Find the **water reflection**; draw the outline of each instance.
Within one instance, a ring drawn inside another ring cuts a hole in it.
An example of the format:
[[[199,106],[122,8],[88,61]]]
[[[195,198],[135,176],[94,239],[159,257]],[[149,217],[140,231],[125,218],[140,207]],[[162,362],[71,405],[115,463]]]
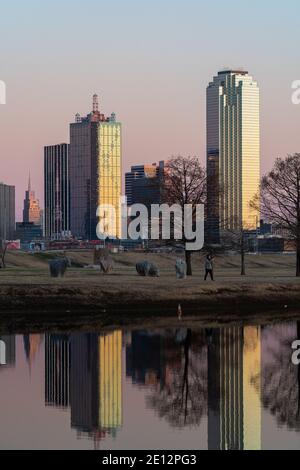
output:
[[[112,331],[85,333],[8,336],[0,336],[1,353],[0,372],[0,414],[7,413],[6,424],[1,419],[0,430],[0,446],[26,447],[18,427],[14,428],[15,442],[8,441],[6,426],[13,425],[16,418],[26,421],[27,406],[33,410],[39,420],[41,430],[47,430],[51,419],[51,431],[60,434],[60,447],[84,447],[89,443],[98,448],[165,448],[252,449],[269,448],[279,440],[281,447],[300,447],[300,368],[291,363],[291,344],[300,334],[300,322],[275,325],[196,329],[184,328],[160,330]],[[32,447],[41,448],[55,444],[44,439],[37,429],[27,422],[28,433],[32,435]],[[26,362],[28,366],[27,374],[38,377],[26,385],[26,393],[21,393],[22,385],[26,383]],[[18,407],[19,397],[25,406]],[[14,387],[15,393],[10,395],[10,387]],[[65,428],[65,418],[69,424]]]

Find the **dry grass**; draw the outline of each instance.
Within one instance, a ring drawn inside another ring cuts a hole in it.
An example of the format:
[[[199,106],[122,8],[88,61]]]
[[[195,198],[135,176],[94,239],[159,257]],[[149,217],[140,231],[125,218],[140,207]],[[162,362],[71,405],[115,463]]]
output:
[[[92,269],[73,267],[68,269],[64,279],[54,279],[49,276],[48,263],[49,257],[56,256],[60,253],[42,253],[34,255],[20,252],[9,252],[7,258],[7,269],[0,271],[0,327],[14,331],[28,328],[32,330],[44,327],[67,328],[97,325],[102,327],[115,325],[136,324],[141,325],[146,323],[159,324],[163,321],[176,321],[178,304],[181,304],[185,321],[206,321],[218,323],[223,322],[251,320],[265,318],[286,318],[299,315],[300,295],[300,279],[294,276],[295,257],[293,255],[247,256],[247,276],[240,277],[239,256],[224,256],[215,258],[215,282],[203,280],[203,257],[198,254],[193,254],[193,276],[183,280],[176,279],[174,266],[177,255],[125,253],[114,255],[115,269],[110,275],[104,275]],[[160,267],[160,278],[147,278],[138,276],[135,270],[135,262],[148,258]],[[66,253],[76,266],[93,264],[93,253],[89,251],[73,251]]]

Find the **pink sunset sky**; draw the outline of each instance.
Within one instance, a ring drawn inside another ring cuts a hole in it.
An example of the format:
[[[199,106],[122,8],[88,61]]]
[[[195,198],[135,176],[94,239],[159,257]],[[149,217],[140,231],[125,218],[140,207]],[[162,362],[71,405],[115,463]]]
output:
[[[292,82],[300,78],[299,58],[300,8],[298,0],[263,2],[256,0],[242,4],[235,0],[213,3],[190,0],[183,2],[173,0],[142,2],[135,0],[109,2],[89,0],[85,1],[54,0],[42,2],[28,0],[17,7],[10,2],[1,7],[0,24],[0,79],[7,84],[7,105],[0,105],[0,181],[16,186],[16,200],[17,220],[21,220],[21,209],[30,170],[32,185],[43,206],[43,146],[69,141],[69,123],[74,120],[75,113],[86,114],[91,110],[92,94],[99,94],[101,110],[106,114],[116,113],[123,126],[123,173],[133,164],[160,161],[176,154],[197,155],[205,163],[205,92],[207,84],[217,72],[225,67],[243,67],[258,81],[261,93],[261,172],[269,170],[275,157],[300,151],[300,107],[292,103]]]

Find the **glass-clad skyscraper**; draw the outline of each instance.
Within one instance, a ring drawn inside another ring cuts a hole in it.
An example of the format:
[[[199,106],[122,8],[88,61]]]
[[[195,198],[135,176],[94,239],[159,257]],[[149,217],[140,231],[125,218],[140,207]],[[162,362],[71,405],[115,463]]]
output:
[[[70,217],[69,184],[69,145],[65,143],[48,146],[44,147],[44,188],[45,210],[44,216],[45,230],[45,236],[49,239],[61,239],[70,237]]]
[[[99,220],[96,214],[99,205],[110,205],[115,208],[116,224],[109,237],[121,237],[120,211],[121,185],[121,123],[117,122],[114,112],[110,117],[105,117],[98,109],[98,96],[93,95],[93,111],[84,118],[77,114],[75,120],[70,126],[70,194],[71,228],[72,236],[92,240],[97,239],[96,228]]]
[[[208,194],[207,217],[211,240],[217,242],[219,228],[238,228],[242,226],[247,229],[256,228],[259,218],[259,213],[250,207],[250,202],[259,189],[260,169],[260,129],[259,106],[259,89],[257,83],[246,71],[238,70],[226,70],[218,73],[207,88],[207,152]]]

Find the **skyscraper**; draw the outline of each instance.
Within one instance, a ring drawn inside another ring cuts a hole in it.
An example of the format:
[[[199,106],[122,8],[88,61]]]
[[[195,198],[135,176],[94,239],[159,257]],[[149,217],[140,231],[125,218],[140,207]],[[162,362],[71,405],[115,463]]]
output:
[[[10,186],[0,182],[0,240],[9,240],[14,238],[15,226],[15,186]]]
[[[96,212],[99,205],[111,204],[115,209],[116,215],[116,228],[108,235],[121,237],[120,210],[121,184],[121,123],[116,121],[116,116],[113,112],[110,117],[106,117],[99,111],[98,96],[93,95],[93,111],[82,119],[78,113],[75,118],[75,123],[70,123],[70,193],[71,231],[73,236],[93,240],[97,239],[96,230],[98,219]]]
[[[45,237],[51,239],[62,239],[68,237],[70,233],[70,205],[69,182],[69,145],[65,143],[48,146],[44,147],[44,196],[45,202],[44,221]]]
[[[207,218],[210,240],[218,242],[219,228],[238,228],[242,226],[248,229],[256,228],[259,220],[259,213],[250,207],[250,201],[259,190],[260,168],[260,144],[259,89],[257,83],[246,71],[238,70],[226,70],[218,73],[207,87],[207,156],[208,190]]]
[[[39,205],[39,200],[35,198],[35,193],[31,188],[31,184],[30,173],[29,175],[28,184],[28,188],[26,192],[25,191],[25,196],[23,210],[23,223],[33,223],[37,225],[40,225],[41,221],[41,211]]]

